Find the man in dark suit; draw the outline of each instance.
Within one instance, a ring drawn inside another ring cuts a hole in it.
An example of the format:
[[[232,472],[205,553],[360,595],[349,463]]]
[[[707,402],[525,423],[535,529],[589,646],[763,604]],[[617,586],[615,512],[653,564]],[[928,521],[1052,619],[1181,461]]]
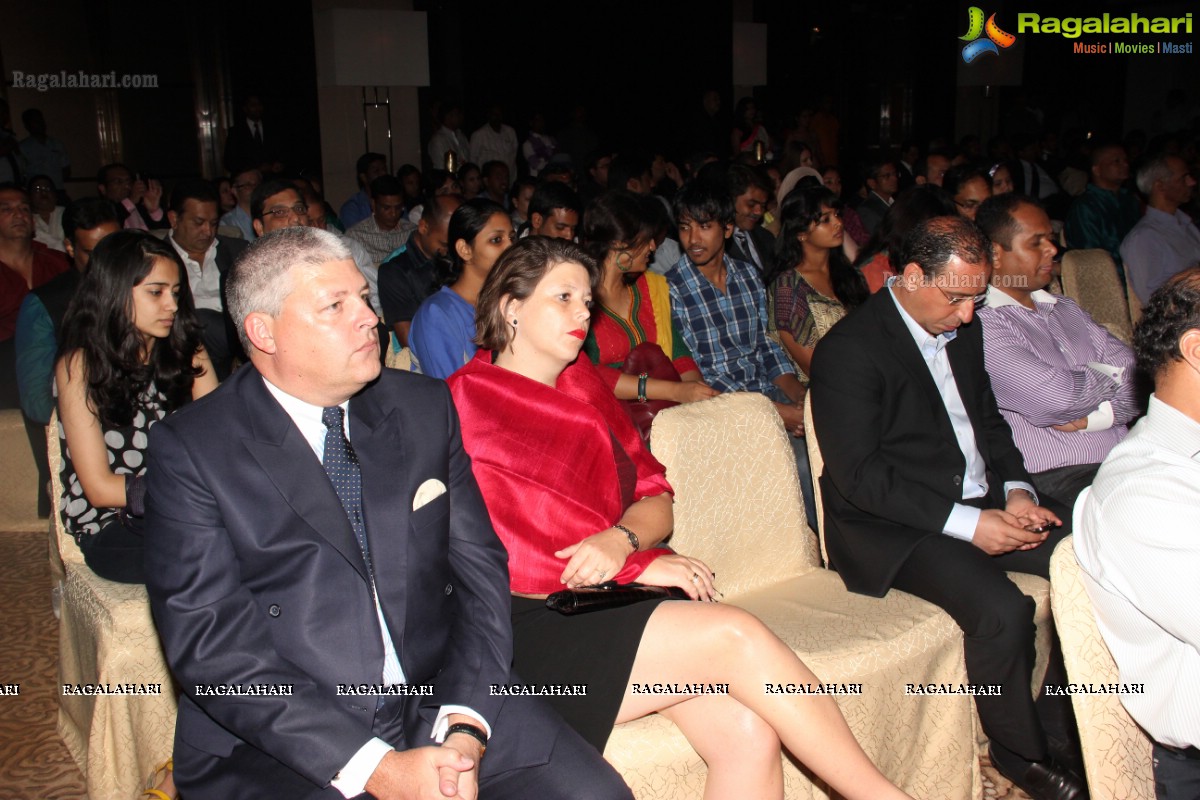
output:
[[[775,237],[761,225],[767,202],[773,190],[769,177],[759,169],[743,164],[730,165],[728,175],[729,189],[735,212],[734,231],[728,242],[727,249],[731,258],[754,265],[765,285],[769,287],[774,277],[775,259]]]
[[[474,797],[480,789],[487,798],[632,798],[626,786],[601,756],[536,699],[494,696],[491,685],[509,683],[512,648],[506,551],[494,534],[462,445],[456,416],[445,384],[413,374],[380,370],[376,322],[365,281],[346,249],[332,233],[294,226],[258,239],[239,262],[227,288],[251,363],[205,400],[157,425],[150,444],[147,516],[147,586],[165,652],[183,689],[173,752],[177,787],[188,798],[341,798],[368,792],[376,798]]]
[[[231,174],[249,169],[256,169],[265,174],[275,174],[283,168],[278,162],[274,134],[269,137],[263,125],[263,105],[258,95],[248,95],[241,104],[241,114],[236,124],[229,128],[226,140],[223,163],[226,170]]]
[[[856,209],[865,229],[868,234],[873,234],[893,203],[899,187],[898,169],[891,160],[881,159],[869,162],[864,169],[863,176],[869,192],[867,197]]]
[[[1021,456],[997,407],[984,366],[981,326],[971,323],[977,298],[982,298],[991,274],[990,244],[972,222],[958,217],[937,217],[920,225],[904,242],[901,276],[823,336],[814,353],[811,389],[814,428],[824,444],[825,470],[820,478],[830,559],[850,591],[881,597],[893,587],[917,595],[945,609],[964,630],[967,673],[974,686],[1002,686],[1002,695],[975,697],[995,766],[1033,797],[1075,800],[1085,796],[1081,780],[1050,755],[1046,732],[1030,694],[1034,657],[1034,603],[1007,578],[1006,570],[1048,575],[1049,556],[1065,532],[1058,514],[1039,505]]]
[[[174,246],[184,263],[198,319],[202,326],[201,337],[219,380],[225,380],[231,372],[234,359],[244,360],[236,326],[225,308],[226,280],[235,260],[247,246],[246,241],[217,234],[219,219],[219,197],[212,183],[201,180],[188,180],[177,183],[172,192],[167,216],[172,228],[167,240]]]

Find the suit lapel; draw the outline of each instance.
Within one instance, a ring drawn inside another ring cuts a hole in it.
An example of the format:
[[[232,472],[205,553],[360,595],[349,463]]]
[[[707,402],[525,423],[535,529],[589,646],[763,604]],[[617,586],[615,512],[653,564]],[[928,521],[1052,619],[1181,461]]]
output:
[[[947,346],[948,359],[966,411],[974,430],[977,449],[986,465],[988,461],[987,438],[983,433],[983,429],[978,395],[982,388],[979,384],[977,370],[981,361],[979,355],[971,345],[971,337],[977,334],[973,323],[959,328],[958,337]]]
[[[247,416],[254,436],[243,443],[299,518],[340,553],[365,581],[367,577],[365,564],[349,521],[325,472],[310,446],[288,416],[271,395],[258,372],[250,367],[244,367],[234,378],[238,383],[238,389],[247,407]]]
[[[903,367],[911,379],[925,394],[928,407],[936,420],[941,434],[946,440],[958,447],[952,424],[943,399],[924,359],[910,331],[901,316],[895,299],[889,296],[879,297],[878,308],[882,320],[886,341],[897,363]],[[876,295],[891,294],[891,288],[886,286]]]
[[[408,534],[414,488],[409,486],[412,478],[405,466],[407,462],[399,415],[395,408],[382,409],[371,386],[350,400],[350,436],[362,470],[364,513],[368,538],[380,601],[394,643],[399,649],[403,634],[406,606]]]

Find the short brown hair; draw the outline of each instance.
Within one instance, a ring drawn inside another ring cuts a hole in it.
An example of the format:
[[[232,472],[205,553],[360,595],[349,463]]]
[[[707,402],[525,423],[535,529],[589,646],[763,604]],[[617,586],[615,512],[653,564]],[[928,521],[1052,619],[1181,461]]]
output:
[[[481,349],[502,350],[508,346],[511,334],[500,302],[506,297],[520,301],[527,299],[541,280],[553,267],[565,262],[578,263],[587,271],[591,288],[594,295],[603,274],[596,261],[575,243],[561,239],[529,235],[510,248],[496,261],[485,280],[476,303],[475,321],[477,334],[475,340]]]

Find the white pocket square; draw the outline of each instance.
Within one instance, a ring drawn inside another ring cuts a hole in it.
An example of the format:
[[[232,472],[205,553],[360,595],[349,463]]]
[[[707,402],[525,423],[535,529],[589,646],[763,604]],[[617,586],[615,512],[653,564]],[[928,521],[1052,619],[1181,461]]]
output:
[[[428,479],[420,485],[414,497],[412,511],[416,511],[424,506],[447,491],[445,484],[437,479]]]

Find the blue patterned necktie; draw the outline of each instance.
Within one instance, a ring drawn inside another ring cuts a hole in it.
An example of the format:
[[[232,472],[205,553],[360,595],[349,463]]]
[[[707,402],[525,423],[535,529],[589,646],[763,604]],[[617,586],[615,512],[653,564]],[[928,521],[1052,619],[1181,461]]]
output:
[[[323,408],[322,421],[327,428],[324,449],[323,465],[355,534],[374,590],[374,577],[362,511],[362,492],[361,471],[357,457],[344,432],[344,410],[339,406]]]

